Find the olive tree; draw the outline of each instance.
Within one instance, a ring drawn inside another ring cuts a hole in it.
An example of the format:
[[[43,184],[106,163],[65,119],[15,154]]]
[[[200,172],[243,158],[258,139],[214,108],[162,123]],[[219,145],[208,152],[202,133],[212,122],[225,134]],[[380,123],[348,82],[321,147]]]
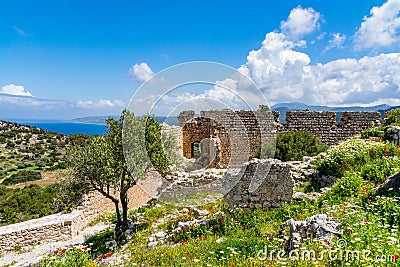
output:
[[[163,175],[168,174],[170,163],[163,149],[161,138],[161,127],[154,116],[135,117],[131,112],[124,110],[119,120],[111,118],[107,119],[107,130],[106,135],[94,136],[86,145],[73,147],[68,156],[74,179],[80,181],[88,190],[94,190],[99,192],[114,203],[118,224],[123,231],[128,226],[128,197],[127,193],[130,188],[133,187],[138,179],[143,179],[149,169],[153,167]],[[121,215],[120,205],[122,209]]]

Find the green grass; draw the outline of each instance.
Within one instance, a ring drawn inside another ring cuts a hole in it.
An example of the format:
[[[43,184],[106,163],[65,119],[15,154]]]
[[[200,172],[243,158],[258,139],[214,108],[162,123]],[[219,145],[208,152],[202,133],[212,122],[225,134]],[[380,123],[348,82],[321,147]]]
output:
[[[392,190],[381,192],[376,189],[380,182],[389,175],[398,171],[399,148],[386,143],[364,140],[347,142],[329,151],[327,156],[319,162],[320,166],[328,162],[329,167],[336,168],[339,179],[331,189],[316,200],[304,200],[283,205],[279,208],[270,210],[230,209],[221,201],[204,205],[199,208],[208,210],[213,221],[207,225],[190,227],[174,234],[172,242],[155,247],[148,247],[148,238],[157,231],[174,229],[178,221],[194,220],[193,210],[166,204],[152,208],[144,208],[131,212],[131,214],[144,213],[141,223],[135,228],[127,245],[123,247],[116,247],[111,250],[94,250],[90,257],[91,264],[100,264],[99,256],[107,252],[116,255],[123,253],[131,256],[125,258],[125,266],[398,266],[400,250],[400,202],[400,192]],[[301,245],[291,257],[283,252],[289,233],[288,228],[279,234],[280,225],[289,219],[302,220],[321,212],[341,223],[344,234],[339,237],[334,237],[330,240],[309,240]],[[99,248],[110,240],[110,231],[95,236],[90,239],[100,243],[95,246]],[[313,191],[316,185],[309,183],[304,191]],[[110,260],[103,263],[111,266]],[[305,255],[305,260],[300,256]],[[315,259],[311,256],[315,253]]]

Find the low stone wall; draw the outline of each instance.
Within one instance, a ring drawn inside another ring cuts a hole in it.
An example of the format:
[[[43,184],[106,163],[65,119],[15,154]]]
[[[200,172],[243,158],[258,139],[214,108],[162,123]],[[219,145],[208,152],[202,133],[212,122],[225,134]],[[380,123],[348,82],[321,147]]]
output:
[[[77,218],[81,217],[83,210],[76,210],[68,214],[56,214],[28,221],[0,227],[0,251],[10,250],[17,247],[24,247],[30,245],[37,244],[41,242],[53,242],[67,240],[73,237],[72,230],[76,225],[73,226]]]
[[[96,192],[92,192],[84,198],[83,204],[69,214],[56,214],[40,218],[10,225],[0,227],[0,251],[4,251],[11,250],[17,247],[23,247],[40,243],[45,243],[68,240],[78,235],[82,229],[86,227],[91,221],[105,211],[113,211],[115,207],[112,202]],[[129,208],[137,207],[147,202],[151,198],[138,187],[135,186],[128,191],[129,204]]]
[[[257,159],[253,159],[242,166],[240,170],[229,170],[224,174],[223,183],[224,196],[226,204],[230,207],[270,208],[278,207],[284,203],[291,201],[293,193],[294,182],[290,174],[290,166],[286,163],[278,160],[266,159],[261,160]]]

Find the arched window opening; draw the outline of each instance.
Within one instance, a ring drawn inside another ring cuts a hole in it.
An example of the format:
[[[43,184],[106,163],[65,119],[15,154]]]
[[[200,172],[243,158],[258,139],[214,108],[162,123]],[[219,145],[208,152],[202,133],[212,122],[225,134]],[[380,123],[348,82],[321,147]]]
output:
[[[201,155],[201,143],[198,141],[192,143],[192,150],[191,148],[192,153],[191,154],[192,158],[199,158]]]

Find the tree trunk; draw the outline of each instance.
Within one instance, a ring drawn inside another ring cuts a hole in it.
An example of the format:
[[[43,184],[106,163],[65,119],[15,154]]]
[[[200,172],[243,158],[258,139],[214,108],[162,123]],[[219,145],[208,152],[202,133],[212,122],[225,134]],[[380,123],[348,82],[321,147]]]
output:
[[[121,216],[119,206],[119,201],[116,201],[112,199],[113,202],[115,206],[116,214],[117,218],[117,222],[121,222]]]
[[[128,217],[127,219],[128,213],[128,205],[127,192],[121,192],[120,195],[121,204],[122,208],[122,227],[124,232],[127,228],[128,230]]]

